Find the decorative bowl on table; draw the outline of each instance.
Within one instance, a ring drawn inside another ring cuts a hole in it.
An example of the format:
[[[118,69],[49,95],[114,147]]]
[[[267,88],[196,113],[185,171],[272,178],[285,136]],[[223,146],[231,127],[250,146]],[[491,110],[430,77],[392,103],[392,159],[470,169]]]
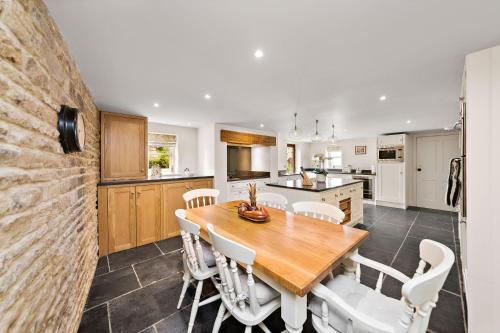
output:
[[[261,223],[266,222],[269,217],[269,214],[265,208],[261,206],[256,206],[258,205],[252,206],[247,202],[241,202],[238,206],[238,215],[243,218],[251,221]]]

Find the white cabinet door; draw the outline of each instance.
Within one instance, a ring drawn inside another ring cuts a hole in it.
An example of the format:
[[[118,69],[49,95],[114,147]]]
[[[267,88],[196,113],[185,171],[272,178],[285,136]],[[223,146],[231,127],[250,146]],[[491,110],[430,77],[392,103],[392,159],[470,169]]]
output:
[[[403,134],[394,134],[396,135],[391,135],[379,136],[378,139],[378,146],[387,146],[404,145],[405,143],[405,135]]]
[[[395,203],[404,203],[404,163],[399,163],[379,163],[377,173],[377,200]]]

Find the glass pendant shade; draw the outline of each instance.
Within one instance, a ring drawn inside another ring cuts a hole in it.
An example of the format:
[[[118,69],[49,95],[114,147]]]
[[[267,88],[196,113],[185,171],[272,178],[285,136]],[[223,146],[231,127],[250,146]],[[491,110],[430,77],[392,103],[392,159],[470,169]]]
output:
[[[334,129],[334,124],[332,124],[332,134],[330,138],[329,136],[329,141],[331,144],[335,144]]]
[[[318,132],[318,120],[316,120],[316,129],[315,134],[311,137],[311,141],[315,143],[320,142],[321,142],[322,139]]]
[[[298,139],[302,136],[302,132],[300,128],[297,127],[297,113],[294,113],[294,124],[293,128],[289,131],[289,138],[294,139]]]

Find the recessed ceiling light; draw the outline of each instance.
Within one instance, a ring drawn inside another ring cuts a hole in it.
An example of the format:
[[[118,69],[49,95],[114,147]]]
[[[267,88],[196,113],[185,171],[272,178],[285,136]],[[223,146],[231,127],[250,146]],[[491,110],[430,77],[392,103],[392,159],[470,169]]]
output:
[[[384,101],[388,98],[384,95],[383,95],[379,97],[380,102],[381,101]]]
[[[204,95],[204,97],[206,100],[210,100],[211,99],[211,95],[207,93],[207,94]]]
[[[261,49],[257,49],[254,53],[254,56],[257,58],[262,58],[263,56],[263,51]]]
[[[411,120],[407,120],[406,123],[406,124],[410,124],[412,121]]]
[[[160,106],[159,103],[155,103],[152,105],[156,108],[158,108]]]
[[[261,123],[260,126],[260,128],[263,128],[264,126],[265,125]]]
[[[191,122],[187,122],[187,126],[191,126]]]

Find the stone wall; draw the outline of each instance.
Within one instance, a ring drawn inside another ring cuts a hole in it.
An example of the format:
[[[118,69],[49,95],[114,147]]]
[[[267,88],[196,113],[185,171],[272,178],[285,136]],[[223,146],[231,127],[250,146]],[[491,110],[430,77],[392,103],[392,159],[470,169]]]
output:
[[[42,0],[0,0],[0,332],[76,332],[97,261],[97,227],[96,186],[99,176],[99,114],[58,30]],[[65,155],[58,140],[57,115],[62,103],[82,110],[86,124],[86,148],[84,152]]]

